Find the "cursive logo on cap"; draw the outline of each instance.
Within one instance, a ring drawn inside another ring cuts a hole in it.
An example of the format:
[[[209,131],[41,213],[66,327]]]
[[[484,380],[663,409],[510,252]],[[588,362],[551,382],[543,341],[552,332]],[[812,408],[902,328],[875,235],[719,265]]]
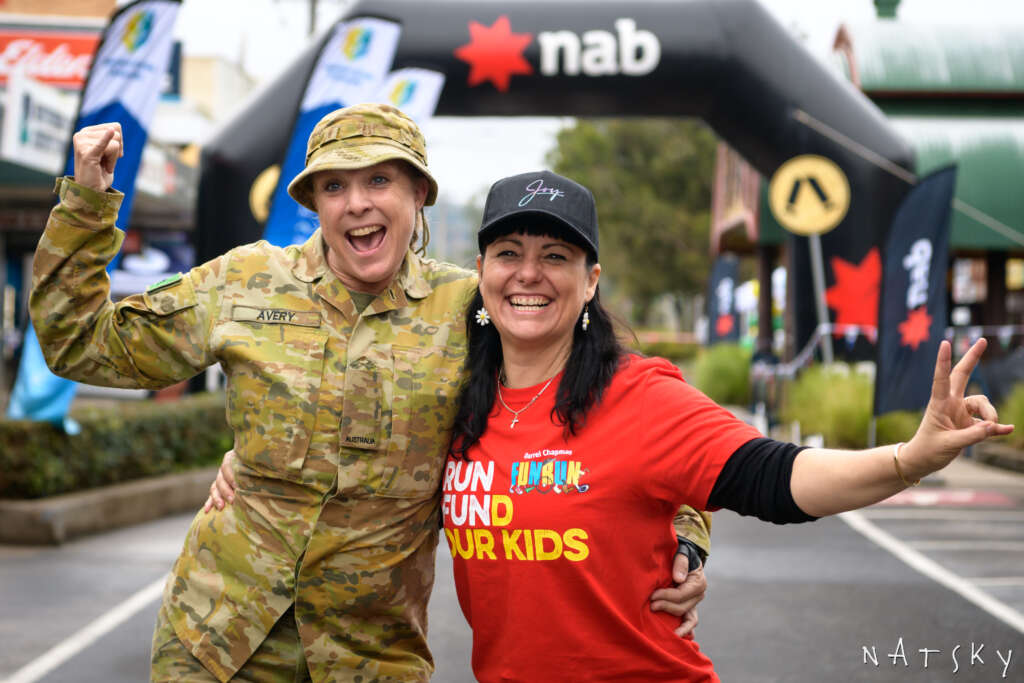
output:
[[[518,204],[521,207],[526,205],[532,201],[534,197],[547,195],[550,201],[554,201],[556,198],[565,196],[564,192],[556,188],[545,187],[542,179],[538,179],[530,183],[525,187],[527,194],[522,197]]]

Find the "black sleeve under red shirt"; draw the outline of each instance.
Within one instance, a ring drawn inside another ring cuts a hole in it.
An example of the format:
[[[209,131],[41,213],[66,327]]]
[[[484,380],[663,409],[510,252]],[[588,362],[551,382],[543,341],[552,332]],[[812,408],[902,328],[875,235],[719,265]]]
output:
[[[746,442],[731,455],[722,468],[715,482],[708,500],[709,509],[723,508],[732,510],[742,515],[755,516],[762,520],[779,524],[813,521],[818,518],[806,514],[797,505],[792,497],[791,479],[794,460],[803,447],[762,437]]]

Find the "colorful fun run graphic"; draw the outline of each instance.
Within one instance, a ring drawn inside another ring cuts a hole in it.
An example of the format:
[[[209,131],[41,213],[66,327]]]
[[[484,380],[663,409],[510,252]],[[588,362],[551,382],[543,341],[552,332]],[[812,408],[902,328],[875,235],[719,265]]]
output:
[[[523,529],[515,527],[515,502],[528,494],[580,494],[588,492],[589,486],[582,481],[588,472],[580,461],[571,459],[572,451],[542,451],[524,454],[523,459],[512,464],[509,481],[495,482],[495,462],[469,462],[450,459],[444,472],[442,512],[445,522],[445,531],[453,557],[497,560],[550,561],[561,559],[577,562],[589,557],[588,532],[579,528],[556,529],[544,528]]]
[[[533,492],[546,493],[584,493],[589,489],[589,485],[581,483],[581,479],[587,472],[580,461],[572,460],[559,460],[549,457],[541,460],[526,460],[513,463],[511,470],[509,492],[521,495]],[[535,457],[539,454],[526,454],[525,458]]]

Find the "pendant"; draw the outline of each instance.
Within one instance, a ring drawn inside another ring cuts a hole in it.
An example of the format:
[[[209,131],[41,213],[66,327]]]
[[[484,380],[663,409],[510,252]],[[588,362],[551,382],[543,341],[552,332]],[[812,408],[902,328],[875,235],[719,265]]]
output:
[[[510,429],[514,428],[518,421],[518,415],[515,415],[513,420],[510,425]]]

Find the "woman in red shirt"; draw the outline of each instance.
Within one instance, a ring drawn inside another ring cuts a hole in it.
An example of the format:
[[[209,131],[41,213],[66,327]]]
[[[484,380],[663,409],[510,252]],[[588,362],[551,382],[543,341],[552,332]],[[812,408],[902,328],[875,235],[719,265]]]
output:
[[[479,238],[479,291],[469,309],[469,382],[462,392],[452,452],[443,475],[443,515],[462,609],[473,630],[472,670],[481,682],[612,681],[717,681],[712,665],[691,637],[677,638],[671,616],[650,611],[646,598],[668,572],[677,543],[670,528],[673,514],[682,502],[699,509],[728,508],[775,522],[805,521],[878,502],[946,465],[966,446],[1013,429],[997,423],[997,413],[984,396],[963,397],[967,378],[986,346],[980,340],[952,370],[949,343],[940,346],[931,401],[911,442],[856,452],[802,448],[766,438],[684,382],[677,369],[665,360],[629,354],[620,346],[608,314],[600,304],[597,217],[592,193],[569,179],[544,171],[501,179],[490,188]],[[632,538],[660,539],[651,555],[636,554]]]

